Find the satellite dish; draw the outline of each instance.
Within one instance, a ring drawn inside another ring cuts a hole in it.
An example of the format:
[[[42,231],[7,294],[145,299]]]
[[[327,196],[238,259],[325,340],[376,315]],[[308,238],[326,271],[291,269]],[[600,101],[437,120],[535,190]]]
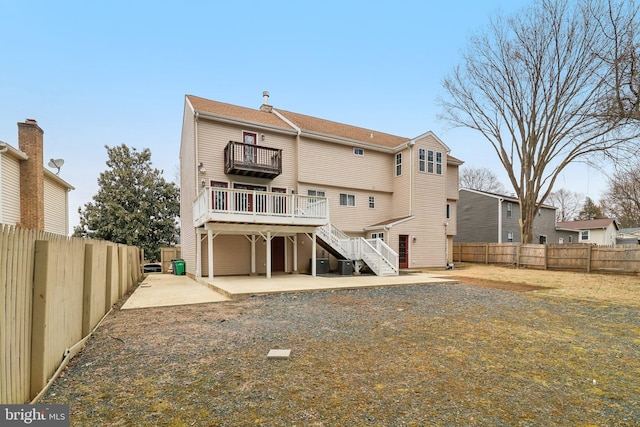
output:
[[[48,166],[52,168],[57,168],[56,176],[58,173],[59,175],[60,169],[64,164],[64,160],[62,159],[50,159]]]

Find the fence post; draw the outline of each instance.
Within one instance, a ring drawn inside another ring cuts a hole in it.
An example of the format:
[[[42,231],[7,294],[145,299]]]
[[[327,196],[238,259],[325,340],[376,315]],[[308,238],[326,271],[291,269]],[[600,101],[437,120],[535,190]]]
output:
[[[590,273],[591,271],[592,250],[592,245],[590,244],[588,244],[587,263],[587,273]]]
[[[488,264],[489,248],[488,244],[485,244],[485,264]]]
[[[516,268],[519,268],[520,264],[520,257],[521,249],[521,245],[522,244],[518,243],[516,249]]]
[[[547,270],[548,268],[548,246],[546,243],[544,246],[544,270]]]

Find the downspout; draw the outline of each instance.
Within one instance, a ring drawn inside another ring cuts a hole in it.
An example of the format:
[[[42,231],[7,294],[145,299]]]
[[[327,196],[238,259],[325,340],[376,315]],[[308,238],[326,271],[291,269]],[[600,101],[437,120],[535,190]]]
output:
[[[497,242],[502,244],[502,204],[504,200],[503,198],[499,198],[498,201],[499,201],[498,206],[498,238]]]
[[[198,153],[198,123],[199,113],[195,111],[194,122],[194,159],[195,161],[193,166],[194,176],[194,190],[195,194],[193,196],[194,198],[198,196],[199,190],[198,191],[199,186],[198,177],[198,166],[199,162]]]

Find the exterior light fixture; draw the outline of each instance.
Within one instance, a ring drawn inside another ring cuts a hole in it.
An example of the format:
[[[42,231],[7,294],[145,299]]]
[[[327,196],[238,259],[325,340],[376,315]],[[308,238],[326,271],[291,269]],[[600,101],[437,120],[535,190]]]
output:
[[[198,169],[201,174],[202,174],[206,173],[206,169],[201,161],[198,166]]]

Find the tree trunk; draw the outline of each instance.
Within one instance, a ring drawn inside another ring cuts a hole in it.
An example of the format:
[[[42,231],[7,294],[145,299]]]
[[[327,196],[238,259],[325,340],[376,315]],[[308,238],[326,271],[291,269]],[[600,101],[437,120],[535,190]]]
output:
[[[524,244],[529,244],[533,242],[533,226],[537,211],[535,201],[530,201],[526,196],[523,201],[521,198],[520,205],[520,212],[521,216],[519,221],[521,234],[521,242]]]

